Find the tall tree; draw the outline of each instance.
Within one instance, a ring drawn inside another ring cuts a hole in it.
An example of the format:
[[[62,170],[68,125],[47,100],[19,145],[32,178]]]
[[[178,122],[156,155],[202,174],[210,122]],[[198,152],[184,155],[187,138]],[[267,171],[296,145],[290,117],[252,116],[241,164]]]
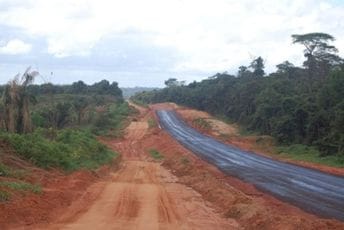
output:
[[[259,57],[255,59],[251,62],[250,66],[253,70],[253,72],[254,76],[261,77],[263,77],[265,74],[264,70],[265,66],[264,67],[264,62],[263,58],[259,56]]]
[[[240,77],[245,77],[252,76],[252,72],[249,70],[247,66],[239,66],[237,76]]]
[[[29,108],[30,98],[30,94],[27,89],[28,85],[32,83],[34,79],[39,73],[36,71],[31,71],[31,68],[29,66],[20,79],[19,74],[15,76],[13,80],[6,85],[3,97],[3,102],[5,109],[5,123],[6,129],[10,132],[26,133],[31,131],[32,128],[31,123],[31,118]]]
[[[164,82],[164,83],[167,87],[178,86],[178,82],[176,78],[169,78],[169,79]]]
[[[315,32],[317,33],[313,33],[301,34],[302,35],[296,34],[292,35],[293,43],[296,44],[296,43],[301,44],[305,47],[304,52],[304,56],[306,57],[306,61],[304,62],[304,66],[308,69],[309,73],[309,77],[312,82],[314,77],[325,78],[332,66],[339,65],[343,63],[343,59],[342,59],[337,55],[338,51],[336,47],[328,44],[336,39],[333,36],[325,33],[321,33]]]
[[[295,66],[291,63],[288,61],[284,61],[284,62],[277,65],[276,64],[277,69],[277,73],[289,73],[291,69],[295,68]]]

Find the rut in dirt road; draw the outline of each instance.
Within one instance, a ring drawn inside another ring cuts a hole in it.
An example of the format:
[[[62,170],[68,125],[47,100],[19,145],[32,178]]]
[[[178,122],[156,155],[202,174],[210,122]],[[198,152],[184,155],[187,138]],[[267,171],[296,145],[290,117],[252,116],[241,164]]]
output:
[[[344,221],[344,177],[336,176],[290,164],[281,162],[259,155],[247,152],[221,142],[200,133],[189,126],[173,111],[162,110],[157,112],[161,126],[165,129],[177,140],[187,148],[194,152],[198,156],[215,165],[224,172],[230,175],[233,175],[243,180],[253,184],[258,188],[272,194],[297,206],[305,210],[322,216],[334,218]]]
[[[111,175],[111,180],[105,182],[102,190],[92,204],[86,209],[82,209],[77,212],[73,211],[78,208],[71,206],[72,213],[69,217],[66,209],[67,214],[48,226],[40,229],[78,229],[82,230],[93,229],[172,229],[239,229],[239,225],[235,220],[222,218],[219,213],[215,212],[211,205],[205,202],[199,193],[190,188],[178,183],[176,178],[158,162],[151,162],[149,157],[143,152],[139,141],[145,134],[148,127],[146,122],[132,122],[127,129],[127,134],[124,141],[107,143],[122,154],[123,161],[119,170]]]
[[[112,181],[107,184],[102,192],[97,199],[88,210],[84,210],[72,221],[68,222],[57,223],[44,228],[45,229],[116,229],[237,229],[238,227],[235,221],[231,222],[222,218],[204,203],[200,195],[191,189],[180,184],[176,183],[176,178],[163,168],[158,163],[141,161],[127,161],[123,165],[119,172],[114,174]]]

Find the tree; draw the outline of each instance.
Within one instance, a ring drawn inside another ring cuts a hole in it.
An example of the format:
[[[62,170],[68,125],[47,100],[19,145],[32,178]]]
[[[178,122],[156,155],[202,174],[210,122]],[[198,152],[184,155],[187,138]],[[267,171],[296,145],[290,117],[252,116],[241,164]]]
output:
[[[290,71],[294,68],[296,67],[291,63],[288,61],[284,61],[283,63],[276,65],[277,69],[277,73],[288,73],[286,74],[290,73]]]
[[[31,121],[31,117],[29,109],[29,105],[31,96],[27,89],[29,85],[33,82],[35,77],[39,74],[37,71],[31,71],[31,67],[29,67],[20,78],[19,74],[15,76],[13,80],[6,85],[3,97],[3,102],[5,113],[5,124],[7,131],[11,132],[24,133],[30,132],[32,129]]]
[[[164,82],[164,83],[167,87],[178,86],[178,82],[176,78],[169,78],[169,79]]]
[[[72,93],[80,94],[81,93],[86,93],[87,89],[87,85],[82,81],[77,81],[79,82],[74,82],[71,87],[72,89]]]
[[[87,107],[89,103],[86,98],[87,97],[77,97],[79,98],[75,98],[73,102],[72,102],[75,109],[77,113],[77,119],[78,125],[80,125],[85,112]]]
[[[337,48],[329,43],[335,40],[334,36],[324,33],[309,33],[305,34],[300,35],[296,34],[292,35],[293,44],[301,44],[305,47],[304,51],[304,55],[306,58],[306,62],[305,60],[304,65],[309,71],[309,77],[311,81],[316,76],[324,78],[329,72],[332,66],[343,64],[343,59],[336,55],[338,52]]]
[[[259,57],[255,59],[251,62],[250,66],[253,70],[253,72],[254,76],[261,77],[263,77],[265,75],[264,68],[265,68],[264,64],[264,60],[259,56]]]
[[[293,43],[299,43],[305,46],[304,55],[307,59],[308,62],[305,63],[307,67],[310,67],[309,64],[311,64],[311,61],[317,60],[328,59],[331,53],[333,55],[338,52],[337,48],[329,44],[330,41],[334,41],[335,39],[334,37],[328,34],[324,33],[308,33],[306,34],[298,35],[296,34],[292,35]]]
[[[248,68],[247,66],[241,66],[237,69],[239,69],[237,75],[239,77],[244,77],[251,76],[252,74],[252,73]]]

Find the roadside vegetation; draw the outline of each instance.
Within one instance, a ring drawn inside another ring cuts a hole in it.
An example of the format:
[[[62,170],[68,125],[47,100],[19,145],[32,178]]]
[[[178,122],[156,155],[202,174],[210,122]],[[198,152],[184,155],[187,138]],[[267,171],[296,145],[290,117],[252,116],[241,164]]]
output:
[[[157,127],[157,123],[154,118],[150,118],[146,121],[148,122],[148,126],[149,128],[153,128]]]
[[[193,82],[187,85],[176,79],[170,79],[165,82],[166,86],[164,89],[140,93],[134,96],[132,100],[147,103],[172,102],[208,112],[215,116],[237,123],[249,133],[253,132],[265,135],[273,136],[281,147],[279,151],[292,156],[305,157],[304,159],[311,160],[307,156],[311,156],[319,162],[326,161],[331,158],[336,165],[340,165],[344,158],[344,60],[337,55],[338,50],[330,43],[335,40],[331,35],[323,33],[310,33],[299,35],[292,35],[292,42],[303,47],[305,58],[303,66],[296,66],[287,61],[277,65],[277,71],[267,75],[264,70],[264,60],[261,56],[256,58],[247,66],[240,66],[236,75],[232,75],[225,72],[216,74],[200,82]],[[312,149],[311,153],[306,149]]]
[[[210,123],[206,120],[203,118],[197,118],[192,121],[193,125],[203,130],[209,130],[211,127]]]
[[[5,182],[0,182],[0,188],[4,187],[7,188],[17,191],[27,191],[35,193],[41,193],[42,189],[40,185],[23,182],[3,181]]]
[[[9,167],[4,164],[0,162],[0,176],[14,178],[18,179],[22,179],[29,173],[25,170],[21,169],[14,169],[10,167]]]
[[[79,130],[65,129],[56,131],[45,129],[37,129],[32,133],[27,134],[5,133],[6,132],[0,133],[0,138],[9,143],[14,149],[18,155],[36,165],[43,168],[60,168],[67,171],[72,171],[80,168],[93,169],[110,162],[117,154],[109,150],[102,144],[98,142],[93,134],[84,130]]]
[[[294,145],[286,146],[280,146],[276,148],[276,151],[280,156],[289,158],[300,161],[305,161],[315,163],[319,163],[330,166],[337,167],[344,167],[344,157],[337,155],[329,155],[323,156],[320,151],[316,148],[312,146],[310,146],[299,144],[292,144]]]
[[[164,157],[158,150],[154,149],[150,149],[149,152],[149,153],[153,159],[154,158],[156,160],[160,160],[164,158]]]
[[[40,168],[49,169],[56,168],[68,172],[80,169],[96,169],[101,166],[112,162],[118,155],[97,140],[97,136],[106,136],[117,137],[122,135],[129,114],[133,113],[127,102],[123,101],[122,93],[116,82],[110,84],[106,79],[89,86],[80,80],[70,85],[54,85],[50,83],[39,85],[33,85],[34,80],[39,73],[28,68],[22,75],[17,75],[7,84],[0,87],[0,170],[0,200],[5,201],[9,199],[14,191],[30,192],[39,193],[42,188],[38,185],[34,185],[25,181],[29,172],[24,169],[17,168],[12,165],[6,165],[2,159],[4,155],[13,154]]]

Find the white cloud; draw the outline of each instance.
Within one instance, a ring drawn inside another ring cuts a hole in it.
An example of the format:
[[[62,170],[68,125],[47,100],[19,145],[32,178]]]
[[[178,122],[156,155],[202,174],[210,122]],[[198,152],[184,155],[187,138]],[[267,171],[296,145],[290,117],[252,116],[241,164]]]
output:
[[[335,44],[344,56],[344,4],[328,0],[283,0],[279,1],[269,0],[202,0],[143,0],[72,0],[30,0],[24,1],[0,0],[6,6],[2,11],[0,3],[0,24],[19,29],[32,39],[37,37],[45,39],[47,47],[42,51],[57,58],[73,57],[78,58],[92,57],[100,43],[102,47],[115,45],[110,41],[104,45],[104,38],[114,37],[133,31],[137,31],[137,41],[149,39],[146,52],[150,52],[149,48],[155,51],[160,47],[162,50],[173,49],[180,59],[171,59],[170,71],[179,72],[202,72],[207,73],[235,69],[240,65],[248,65],[254,56],[261,56],[267,60],[267,71],[273,70],[274,66],[288,59],[296,64],[301,64],[303,60],[302,47],[297,45],[292,45],[290,35],[295,33],[320,32],[330,33],[338,39]],[[133,50],[127,47],[130,56],[134,56]],[[125,57],[126,49],[120,49]],[[148,69],[160,68],[151,65]],[[127,62],[138,60],[128,58]],[[101,59],[101,54],[97,53],[97,57]]]
[[[0,54],[16,55],[19,54],[24,54],[29,53],[32,47],[31,45],[24,42],[18,39],[15,39],[8,41],[4,46],[0,46]]]

